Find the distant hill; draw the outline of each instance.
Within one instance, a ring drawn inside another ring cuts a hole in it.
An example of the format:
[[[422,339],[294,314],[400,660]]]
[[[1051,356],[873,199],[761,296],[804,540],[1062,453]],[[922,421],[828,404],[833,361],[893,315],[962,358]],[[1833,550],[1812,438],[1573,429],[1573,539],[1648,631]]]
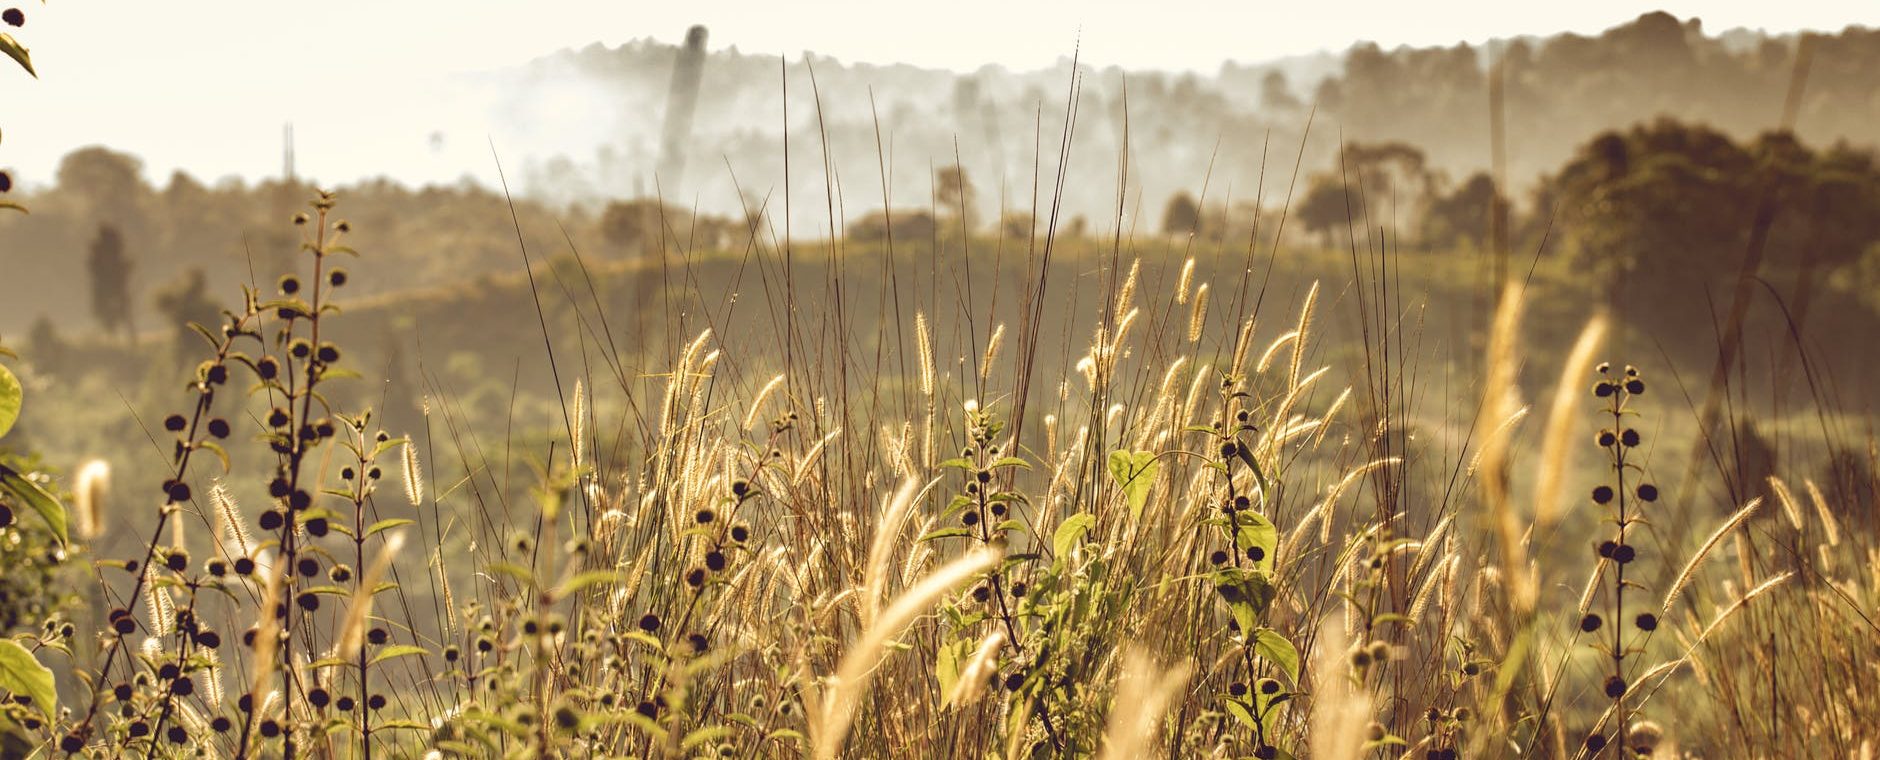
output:
[[[1779,125],[1800,44],[1799,37],[1736,29],[1710,34],[1700,21],[1651,12],[1596,36],[1530,36],[1479,46],[1385,49],[1363,42],[1342,53],[1250,64],[1228,63],[1212,76],[1086,68],[1068,184],[1067,211],[1102,218],[1113,214],[1126,93],[1129,114],[1130,172],[1146,212],[1178,189],[1197,190],[1211,172],[1213,199],[1253,197],[1266,153],[1268,196],[1283,189],[1308,115],[1316,104],[1307,167],[1326,163],[1340,137],[1363,141],[1401,140],[1423,148],[1435,166],[1457,177],[1489,165],[1488,67],[1491,59],[1504,61],[1510,176],[1520,186],[1560,163],[1589,135],[1668,115],[1747,139]],[[824,137],[848,216],[882,205],[875,116],[890,158],[895,205],[927,205],[933,167],[960,162],[979,191],[974,206],[981,214],[1028,204],[1035,166],[1048,181],[1054,170],[1071,70],[1068,56],[1052,69],[1020,72],[991,65],[969,74],[819,58],[789,62],[788,118],[797,222],[825,226],[824,191]],[[546,199],[571,201],[662,192],[669,202],[724,212],[735,208],[734,169],[745,196],[782,195],[784,98],[777,58],[727,49],[706,53],[683,177],[653,178],[678,46],[644,41],[563,51],[481,80],[512,91],[508,109],[560,134],[597,132],[595,153],[535,162],[528,174],[530,192]],[[1880,133],[1880,30],[1853,27],[1815,40],[1805,94],[1797,104],[1797,132],[1814,145],[1848,139],[1871,147]],[[582,106],[562,116],[555,106],[578,96]]]

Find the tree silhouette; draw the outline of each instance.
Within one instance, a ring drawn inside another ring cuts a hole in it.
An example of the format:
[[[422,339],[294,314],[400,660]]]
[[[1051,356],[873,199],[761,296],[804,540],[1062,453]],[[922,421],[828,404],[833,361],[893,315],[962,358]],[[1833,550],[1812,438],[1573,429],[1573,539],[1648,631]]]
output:
[[[128,338],[133,329],[132,318],[133,306],[129,288],[131,279],[132,263],[125,253],[122,235],[116,227],[108,224],[101,224],[91,245],[87,265],[91,289],[93,315],[105,332],[123,332]]]
[[[180,362],[200,353],[200,344],[192,336],[195,332],[189,325],[193,323],[213,328],[220,314],[220,307],[208,294],[205,272],[199,267],[190,269],[177,280],[154,294],[153,302],[167,323],[174,326],[176,334],[173,346]]]
[[[1194,198],[1185,191],[1172,196],[1165,207],[1162,222],[1163,233],[1171,235],[1196,235],[1200,229],[1200,210]]]

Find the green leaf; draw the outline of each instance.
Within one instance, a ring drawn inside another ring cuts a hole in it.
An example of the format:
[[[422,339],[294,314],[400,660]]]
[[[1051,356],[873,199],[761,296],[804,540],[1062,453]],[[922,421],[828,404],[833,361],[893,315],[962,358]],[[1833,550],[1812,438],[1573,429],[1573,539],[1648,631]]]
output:
[[[1215,571],[1212,575],[1217,592],[1227,604],[1242,632],[1257,630],[1256,623],[1270,605],[1275,592],[1267,576],[1257,571],[1239,568],[1227,568]]]
[[[1226,710],[1237,720],[1250,730],[1258,730],[1262,727],[1248,708],[1237,700],[1230,699],[1225,702]]]
[[[37,79],[37,75],[32,64],[28,50],[9,34],[0,33],[0,51],[12,58],[33,77]]]
[[[57,715],[57,698],[52,671],[37,660],[31,652],[14,640],[4,638],[0,643],[0,688],[16,696],[25,696],[31,699],[34,706],[50,719]]]
[[[34,510],[45,521],[62,545],[68,542],[67,519],[64,508],[57,500],[34,483],[16,471],[4,465],[0,465],[0,491],[5,491]]]
[[[1056,530],[1053,537],[1053,554],[1061,561],[1068,557],[1071,551],[1081,540],[1084,535],[1094,526],[1095,516],[1088,513],[1079,513],[1066,519]]]
[[[382,649],[370,659],[369,664],[375,665],[385,661],[405,656],[429,654],[427,649],[413,645],[393,645]]]
[[[952,705],[952,695],[965,661],[969,656],[970,640],[959,639],[947,642],[939,647],[935,669],[935,673],[943,703],[943,707]]]
[[[369,527],[366,532],[366,537],[370,537],[386,530],[406,525],[415,524],[415,520],[404,518],[391,518],[376,522]]]
[[[715,741],[732,735],[734,730],[727,726],[705,726],[686,734],[681,741],[681,749],[690,750],[702,744]]]
[[[1230,519],[1235,526],[1235,544],[1244,555],[1249,549],[1257,547],[1261,549],[1261,558],[1254,563],[1258,569],[1270,575],[1273,573],[1278,541],[1278,531],[1275,525],[1265,516],[1249,510],[1244,510],[1234,514]]]
[[[1257,631],[1254,637],[1254,647],[1256,654],[1278,666],[1286,675],[1289,681],[1297,686],[1300,666],[1300,656],[1295,646],[1281,634],[1270,629],[1262,628]]]
[[[944,538],[970,536],[971,532],[968,529],[959,527],[952,527],[935,530],[924,535],[917,540],[917,543],[923,543]]]
[[[1139,519],[1150,490],[1154,483],[1159,464],[1154,452],[1143,451],[1137,452],[1118,450],[1109,455],[1108,470],[1125,495],[1133,519]]]
[[[578,574],[565,581],[555,592],[556,598],[566,598],[584,589],[594,585],[613,582],[621,576],[618,572],[609,570],[590,570]]]
[[[23,389],[17,377],[4,365],[0,365],[0,437],[4,437],[17,421],[21,410],[23,398]]]

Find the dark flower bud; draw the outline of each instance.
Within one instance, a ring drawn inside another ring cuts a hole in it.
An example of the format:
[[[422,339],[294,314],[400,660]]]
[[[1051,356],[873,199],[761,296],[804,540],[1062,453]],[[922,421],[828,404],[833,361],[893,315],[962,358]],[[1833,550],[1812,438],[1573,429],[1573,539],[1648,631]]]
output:
[[[279,288],[281,292],[290,295],[298,292],[300,288],[300,281],[295,275],[283,275],[279,281]]]
[[[1609,486],[1605,485],[1601,485],[1594,488],[1592,492],[1592,498],[1595,503],[1603,505],[1609,503],[1614,497],[1614,490]]]
[[[1641,437],[1637,430],[1628,428],[1621,434],[1620,441],[1627,447],[1635,447],[1639,445],[1641,441]]]
[[[1243,697],[1248,691],[1248,685],[1243,682],[1235,681],[1229,685],[1228,690],[1230,695],[1236,697]]]
[[[1614,551],[1612,559],[1621,564],[1625,564],[1633,561],[1636,557],[1636,551],[1631,545],[1618,545]]]
[[[1606,679],[1603,689],[1607,697],[1614,699],[1618,699],[1624,695],[1626,691],[1626,684],[1624,680],[1617,676],[1611,676]]]
[[[1223,564],[1228,560],[1228,556],[1227,552],[1220,550],[1214,550],[1209,556],[1210,563],[1217,565]]]
[[[172,432],[180,432],[184,430],[187,425],[187,421],[181,414],[172,414],[166,417],[163,424],[165,429]]]
[[[1656,501],[1659,495],[1659,490],[1655,485],[1647,483],[1638,486],[1636,494],[1641,501],[1650,502]]]
[[[1579,627],[1582,632],[1590,633],[1596,631],[1602,626],[1603,620],[1599,615],[1590,613],[1583,616],[1580,621]]]
[[[1658,626],[1658,619],[1654,614],[1647,612],[1639,614],[1635,620],[1635,623],[1640,630],[1647,631],[1654,631]]]

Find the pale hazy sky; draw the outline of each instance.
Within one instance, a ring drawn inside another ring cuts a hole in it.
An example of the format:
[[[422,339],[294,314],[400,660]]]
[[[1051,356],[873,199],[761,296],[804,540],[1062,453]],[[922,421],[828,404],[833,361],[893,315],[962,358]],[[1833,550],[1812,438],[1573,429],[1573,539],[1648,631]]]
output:
[[[10,31],[32,51],[41,79],[0,71],[0,163],[28,183],[43,182],[65,151],[98,142],[142,155],[155,179],[180,166],[211,180],[231,173],[255,178],[278,170],[280,124],[296,122],[304,169],[326,181],[345,181],[386,166],[348,160],[364,144],[420,145],[409,116],[454,108],[445,94],[452,73],[502,68],[561,49],[647,37],[676,42],[691,23],[708,25],[714,50],[734,45],[746,53],[817,53],[849,62],[903,63],[967,71],[989,62],[1027,70],[1051,65],[1081,37],[1085,61],[1100,66],[1213,72],[1227,59],[1251,62],[1321,50],[1342,50],[1359,39],[1394,45],[1444,45],[1510,35],[1601,31],[1653,8],[1702,19],[1712,33],[1739,26],[1779,32],[1880,24],[1880,0],[1673,0],[1651,4],[1603,0],[1449,0],[1370,2],[1083,1],[953,0],[910,2],[823,0],[652,3],[632,1],[340,0],[303,4],[272,0],[52,0],[47,4],[14,0],[27,14],[26,27]],[[487,162],[454,153],[392,165],[400,179],[428,181],[467,175],[488,178]],[[451,122],[472,131],[481,115],[466,110]],[[399,142],[385,143],[378,135],[399,133]]]

